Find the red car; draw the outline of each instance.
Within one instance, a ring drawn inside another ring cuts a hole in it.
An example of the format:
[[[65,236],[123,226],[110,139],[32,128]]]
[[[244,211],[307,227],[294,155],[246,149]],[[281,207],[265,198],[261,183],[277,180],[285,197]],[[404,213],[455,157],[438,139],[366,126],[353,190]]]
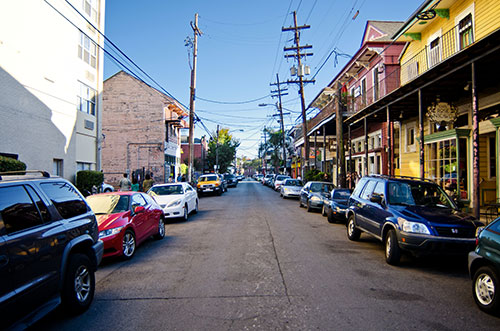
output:
[[[126,259],[130,259],[133,255],[138,245],[149,237],[154,235],[155,239],[163,239],[165,235],[164,215],[161,208],[149,195],[139,192],[113,192],[98,194],[87,197],[87,201],[97,218],[99,231],[99,237],[104,243],[104,253],[103,257],[120,256]]]

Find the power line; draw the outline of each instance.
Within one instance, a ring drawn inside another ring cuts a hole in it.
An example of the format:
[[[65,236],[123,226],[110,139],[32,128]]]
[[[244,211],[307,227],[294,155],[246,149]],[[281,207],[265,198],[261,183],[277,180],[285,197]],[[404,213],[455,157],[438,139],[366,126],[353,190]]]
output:
[[[201,97],[197,97],[197,99],[199,99],[203,101],[208,102],[220,104],[243,104],[255,102],[269,97],[271,95],[267,95],[262,97],[250,100],[244,101],[228,102],[230,101],[222,101],[206,99]]]

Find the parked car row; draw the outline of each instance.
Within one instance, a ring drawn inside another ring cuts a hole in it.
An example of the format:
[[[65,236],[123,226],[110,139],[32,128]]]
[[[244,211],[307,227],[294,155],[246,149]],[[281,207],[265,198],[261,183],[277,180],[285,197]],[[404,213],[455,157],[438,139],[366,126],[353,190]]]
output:
[[[0,289],[0,309],[2,317],[2,328],[24,329],[32,325],[59,305],[70,314],[80,313],[87,310],[93,300],[95,289],[95,271],[103,258],[116,257],[127,259],[133,258],[138,246],[151,237],[160,240],[166,236],[165,223],[167,219],[176,218],[187,220],[189,214],[198,212],[199,201],[198,192],[222,194],[227,188],[227,184],[237,185],[237,177],[214,174],[201,176],[196,189],[184,182],[154,185],[147,193],[131,191],[117,192],[106,186],[106,192],[85,197],[68,181],[41,171],[24,171],[20,173],[0,173],[0,278],[2,282]]]
[[[310,181],[300,188],[301,182],[296,179],[284,179],[279,195],[284,198],[298,197],[300,207],[306,207],[308,212],[320,210],[330,223],[342,223],[346,225],[347,239],[357,241],[363,233],[368,234],[383,242],[386,262],[396,266],[405,252],[414,256],[423,256],[432,254],[445,255],[466,255],[469,251],[469,272],[472,279],[472,290],[475,301],[481,309],[489,313],[500,313],[500,295],[498,291],[500,284],[500,218],[496,220],[484,228],[482,223],[460,210],[458,206],[439,185],[429,180],[405,177],[392,177],[380,175],[364,176],[357,184],[354,191],[344,188],[336,188],[332,183]],[[263,180],[266,185],[270,186],[274,176],[267,175]]]

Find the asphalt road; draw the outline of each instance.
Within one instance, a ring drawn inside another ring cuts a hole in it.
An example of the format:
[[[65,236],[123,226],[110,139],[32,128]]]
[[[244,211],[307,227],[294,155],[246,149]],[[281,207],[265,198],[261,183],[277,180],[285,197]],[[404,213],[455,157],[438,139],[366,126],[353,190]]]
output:
[[[201,197],[199,214],[191,216],[186,223],[178,222],[167,224],[167,237],[160,241],[150,240],[140,246],[132,260],[124,262],[115,260],[103,262],[97,273],[97,287],[94,301],[87,313],[74,317],[66,317],[57,311],[41,321],[32,329],[68,330],[283,330],[500,330],[500,319],[483,313],[476,307],[471,294],[471,283],[467,273],[466,259],[432,258],[419,259],[404,257],[400,266],[396,267],[386,264],[382,245],[367,235],[362,235],[359,243],[347,240],[345,226],[328,223],[320,213],[309,213],[299,205],[297,200],[282,200],[276,192],[254,181],[244,181],[221,196]]]

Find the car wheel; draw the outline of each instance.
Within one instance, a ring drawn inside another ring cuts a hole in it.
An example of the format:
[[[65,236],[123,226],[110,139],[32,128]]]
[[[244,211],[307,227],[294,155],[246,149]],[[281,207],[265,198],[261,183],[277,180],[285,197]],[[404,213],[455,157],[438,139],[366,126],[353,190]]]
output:
[[[307,211],[310,212],[312,212],[312,209],[308,200],[306,206],[307,207]]]
[[[112,190],[108,188],[104,190],[104,193],[108,193],[113,191]]]
[[[399,262],[401,255],[401,250],[398,244],[397,236],[395,230],[390,229],[388,232],[385,239],[385,250],[386,262],[389,264],[393,265],[397,265]]]
[[[327,221],[330,223],[335,223],[335,219],[334,221],[332,213],[330,210],[328,213],[327,211]]]
[[[129,230],[127,230],[124,235],[123,237],[122,246],[122,255],[124,259],[130,259],[134,255],[136,248],[136,243],[135,236],[133,232]]]
[[[66,271],[62,296],[62,306],[68,313],[75,314],[81,313],[89,308],[94,296],[95,286],[95,277],[91,262],[88,256],[84,254],[74,254],[70,256],[69,264]]]
[[[186,204],[183,209],[183,214],[182,219],[183,221],[187,221],[188,219],[188,207]]]
[[[322,216],[327,216],[326,208],[325,207],[323,203],[322,210]]]
[[[359,229],[356,228],[354,215],[350,215],[347,226],[347,235],[349,240],[353,241],[357,241],[359,238],[361,233]]]
[[[164,238],[165,236],[165,223],[163,217],[160,217],[158,225],[158,232],[154,237],[155,239],[160,240]]]
[[[199,209],[198,200],[196,200],[195,203],[195,207],[193,211],[193,214],[197,214]]]
[[[488,313],[498,313],[500,306],[500,301],[496,292],[497,285],[499,279],[494,269],[488,266],[483,266],[476,271],[473,278],[473,293],[474,299],[479,308],[484,311]]]
[[[299,197],[299,207],[302,208],[303,206],[301,197]]]

